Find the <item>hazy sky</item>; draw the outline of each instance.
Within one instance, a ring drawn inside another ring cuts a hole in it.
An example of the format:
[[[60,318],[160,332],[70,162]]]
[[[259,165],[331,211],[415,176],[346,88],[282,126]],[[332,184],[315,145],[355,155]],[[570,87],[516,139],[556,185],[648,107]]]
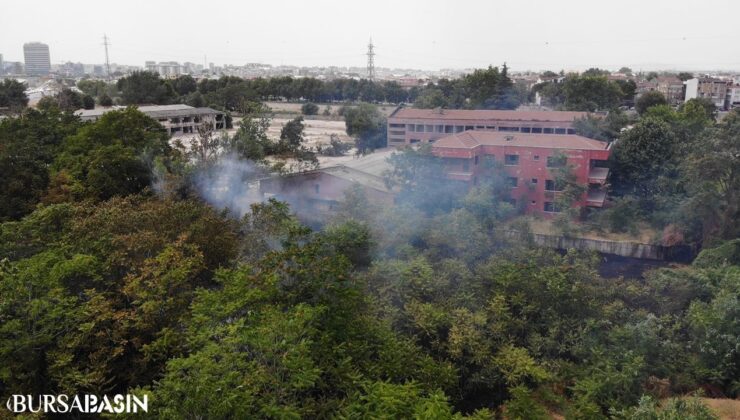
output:
[[[218,65],[257,62],[272,64],[365,66],[368,39],[372,36],[376,49],[376,66],[428,69],[479,67],[507,62],[513,70],[580,69],[595,66],[616,69],[624,65],[637,69],[673,68],[678,69],[740,69],[740,0],[556,0],[520,0],[516,1],[368,0],[363,2],[346,0],[266,1],[149,0],[97,1],[67,0],[43,1],[7,1],[0,5],[0,52],[7,61],[23,61],[22,43],[39,40],[50,45],[52,63],[73,62],[104,63],[103,32],[110,36],[110,62],[143,66],[145,60],[204,63],[204,57]]]

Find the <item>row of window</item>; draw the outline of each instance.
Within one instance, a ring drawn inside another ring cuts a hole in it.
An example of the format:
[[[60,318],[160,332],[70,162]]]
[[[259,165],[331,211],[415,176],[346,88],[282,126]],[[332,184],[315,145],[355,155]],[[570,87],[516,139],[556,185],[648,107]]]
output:
[[[547,156],[547,168],[557,168],[564,167],[567,163],[567,157],[563,156]],[[517,155],[505,154],[504,164],[507,166],[515,166],[519,164],[520,156]],[[463,160],[463,171],[467,172],[469,169],[469,160]],[[474,164],[478,166],[479,160],[479,156],[474,156]],[[540,155],[533,155],[533,161],[540,161]],[[495,155],[489,155],[490,159],[495,160]],[[412,143],[420,141],[412,139]]]
[[[497,126],[467,125],[442,125],[406,124],[406,130],[410,132],[443,133],[447,134],[458,133],[465,131],[475,130],[480,131],[497,131]],[[537,127],[514,127],[498,126],[499,132],[515,132],[545,134],[576,134],[575,130],[571,128]],[[402,128],[404,124],[390,124],[391,128]]]
[[[547,168],[555,168],[564,167],[567,163],[567,156],[547,156]],[[504,164],[508,166],[515,166],[519,164],[520,156],[507,154],[505,155]],[[540,155],[533,155],[533,161],[540,161]]]
[[[562,186],[554,180],[549,180],[545,180],[545,191],[552,192],[557,192],[562,191]],[[507,182],[510,187],[514,188],[518,187],[518,177],[508,177]],[[531,185],[535,185],[539,183],[537,178],[533,178],[529,181]]]

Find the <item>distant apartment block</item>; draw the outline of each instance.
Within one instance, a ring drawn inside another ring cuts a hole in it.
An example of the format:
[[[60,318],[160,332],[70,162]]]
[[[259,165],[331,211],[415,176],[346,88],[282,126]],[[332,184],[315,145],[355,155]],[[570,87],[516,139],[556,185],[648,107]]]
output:
[[[712,101],[718,109],[724,109],[727,96],[727,91],[728,87],[731,83],[722,79],[707,77],[689,79],[685,83],[685,101],[696,98],[706,98]]]
[[[557,204],[562,188],[557,181],[557,169],[570,166],[578,182],[588,187],[582,198],[574,205],[579,206],[602,207],[606,199],[605,183],[609,172],[605,164],[610,154],[610,147],[608,143],[570,134],[561,135],[551,134],[513,133],[489,131],[466,131],[461,133],[449,135],[438,140],[432,145],[432,153],[443,160],[444,168],[447,178],[459,181],[468,186],[475,185],[490,175],[491,167],[485,163],[491,160],[502,163],[511,189],[510,204],[528,214],[538,214],[549,217],[561,211]]]
[[[677,77],[673,76],[657,77],[657,85],[655,90],[663,94],[669,105],[676,106],[683,103],[685,95],[684,90],[684,83]]]
[[[564,135],[575,134],[575,130],[573,124],[575,120],[586,117],[588,113],[582,112],[552,111],[474,110],[422,109],[410,108],[399,108],[388,117],[388,146],[401,146],[418,143],[428,143],[450,135],[470,130],[496,132],[536,134]]]
[[[150,117],[156,120],[166,129],[168,133],[174,136],[197,133],[198,127],[203,126],[208,126],[214,130],[225,129],[225,114],[207,107],[197,108],[182,104],[170,105],[140,106],[138,110]],[[82,121],[94,121],[98,119],[106,112],[116,109],[124,109],[124,107],[112,107],[110,108],[102,108],[91,110],[79,110],[75,114],[79,116]]]
[[[51,68],[49,48],[47,44],[36,42],[28,43],[23,45],[24,53],[25,71],[28,76],[38,76],[49,75]]]
[[[728,86],[725,104],[725,108],[728,110],[740,108],[740,84],[736,84],[734,85]]]

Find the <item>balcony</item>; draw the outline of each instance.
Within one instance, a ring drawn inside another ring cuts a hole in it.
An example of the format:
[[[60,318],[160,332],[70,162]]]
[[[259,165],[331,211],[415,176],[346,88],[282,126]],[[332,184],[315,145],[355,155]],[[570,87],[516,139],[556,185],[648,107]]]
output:
[[[588,183],[593,184],[601,184],[603,185],[606,181],[607,177],[609,173],[609,169],[601,167],[594,167],[590,169],[588,176]]]
[[[592,207],[603,207],[606,197],[606,192],[602,190],[589,190],[587,194],[586,205]]]

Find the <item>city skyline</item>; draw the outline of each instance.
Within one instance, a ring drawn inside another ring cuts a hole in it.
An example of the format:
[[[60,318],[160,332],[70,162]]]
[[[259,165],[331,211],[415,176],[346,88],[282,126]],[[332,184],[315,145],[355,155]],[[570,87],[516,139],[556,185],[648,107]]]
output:
[[[598,10],[581,0],[555,4],[535,1],[499,5],[471,1],[453,4],[441,1],[396,3],[380,1],[368,8],[335,1],[321,1],[308,4],[287,1],[245,6],[230,2],[215,10],[211,18],[188,24],[165,24],[161,17],[173,12],[167,4],[134,2],[109,17],[79,12],[96,7],[94,2],[80,0],[61,3],[42,2],[29,5],[11,4],[5,6],[4,16],[31,15],[35,24],[29,25],[25,20],[0,18],[4,33],[0,41],[0,51],[6,61],[22,61],[22,44],[36,41],[49,44],[53,66],[66,62],[104,63],[103,33],[110,37],[110,62],[116,64],[142,66],[147,60],[241,65],[252,62],[303,67],[365,67],[367,41],[371,37],[376,45],[376,67],[429,70],[474,68],[507,63],[512,70],[580,70],[595,66],[612,69],[627,66],[637,70],[673,69],[680,70],[738,70],[740,66],[740,45],[726,40],[740,39],[740,27],[707,19],[684,22],[685,11],[693,5],[687,1],[642,3],[634,0],[626,0],[612,9]],[[740,6],[728,0],[710,0],[702,4],[702,10],[715,10],[732,17]],[[183,1],[180,10],[200,10],[202,4]],[[137,22],[137,30],[131,30],[130,22]],[[230,13],[216,13],[226,8]]]

